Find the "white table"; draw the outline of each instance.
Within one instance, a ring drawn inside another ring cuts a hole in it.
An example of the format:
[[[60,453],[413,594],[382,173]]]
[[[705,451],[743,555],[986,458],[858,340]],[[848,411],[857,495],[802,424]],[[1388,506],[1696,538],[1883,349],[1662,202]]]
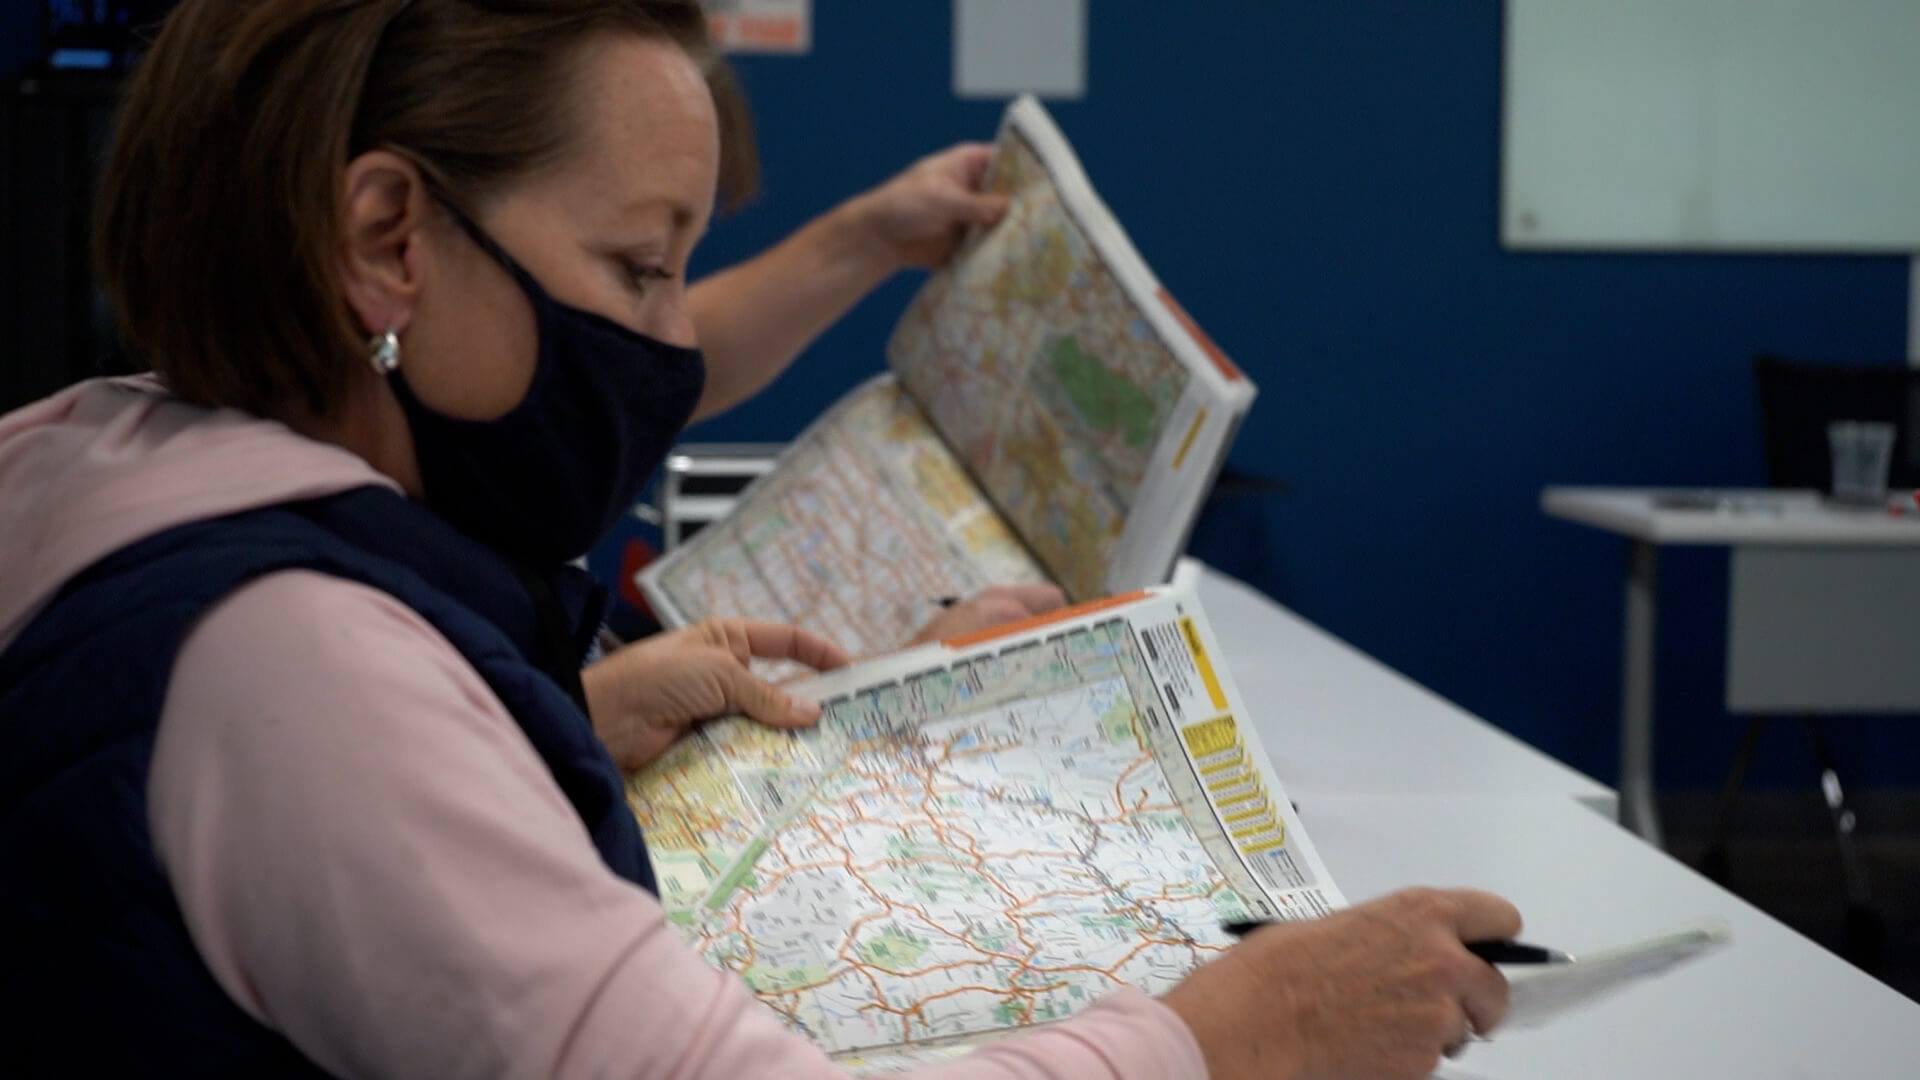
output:
[[[1631,542],[1625,588],[1620,784],[1624,822],[1657,846],[1662,839],[1653,796],[1653,710],[1658,548],[1663,545],[1724,545],[1732,548],[1727,689],[1729,710],[1740,712],[1901,711],[1920,707],[1920,617],[1920,514],[1834,509],[1812,491],[1726,490],[1708,492],[1650,489],[1547,487],[1540,501],[1548,515],[1622,535]],[[1668,506],[1675,495],[1704,495],[1708,509]]]
[[[1528,919],[1527,938],[1575,952],[1633,940],[1707,917],[1722,917],[1733,931],[1733,946],[1532,1032],[1516,1032],[1475,1047],[1447,1075],[1502,1080],[1525,1078],[1873,1078],[1909,1075],[1920,1060],[1920,1007],[1615,824],[1614,792],[1459,709],[1225,574],[1195,566],[1199,595],[1270,754],[1337,886],[1355,902],[1413,884],[1471,885],[1514,899]]]
[[[1488,793],[1549,796],[1577,800],[1611,819],[1618,810],[1614,791],[1472,715],[1329,634],[1237,580],[1188,560],[1182,563],[1182,573],[1197,573],[1200,602],[1222,645],[1230,672],[1255,714],[1252,719],[1291,798],[1305,802],[1321,794]]]
[[[1538,1029],[1474,1045],[1458,1063],[1462,1072],[1490,1080],[1611,1078],[1739,1078],[1743,1080],[1887,1078],[1920,1075],[1920,1007],[1607,820],[1565,799],[1485,796],[1366,796],[1321,794],[1301,799],[1303,824],[1339,887],[1354,903],[1413,884],[1466,885],[1492,890],[1516,902],[1527,921],[1525,939],[1574,952],[1634,940],[1706,917],[1720,916],[1733,930],[1731,946]]]

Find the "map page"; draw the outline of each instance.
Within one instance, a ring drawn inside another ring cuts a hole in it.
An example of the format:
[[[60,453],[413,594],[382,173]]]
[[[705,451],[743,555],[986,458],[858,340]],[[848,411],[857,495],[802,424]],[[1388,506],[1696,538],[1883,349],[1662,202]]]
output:
[[[892,651],[904,645],[939,612],[939,598],[966,596],[990,584],[1047,581],[1047,576],[966,474],[962,466],[891,376],[880,376],[851,393],[789,446],[774,469],[745,490],[728,517],[704,529],[643,571],[640,582],[658,616],[668,625],[682,625],[710,616],[741,616],[792,623],[823,634],[856,656]]]
[[[702,727],[628,784],[672,925],[714,965],[737,974],[789,1025],[862,1069],[947,1055],[980,1039],[1069,1016],[1123,984],[1158,993],[1231,944],[1222,921],[1316,917],[1344,905],[1273,774],[1197,603],[1185,589],[1170,587],[1075,607],[969,638],[921,647],[795,684],[825,709],[816,728],[789,733],[730,719]]]
[[[1023,96],[1006,113],[986,186],[1011,197],[1008,213],[992,229],[976,230],[949,266],[929,280],[896,327],[887,351],[890,365],[991,500],[1069,595],[1079,600],[1165,581],[1234,432],[1253,400],[1255,388],[1196,327],[1158,282],[1091,187],[1068,143],[1036,100]]]

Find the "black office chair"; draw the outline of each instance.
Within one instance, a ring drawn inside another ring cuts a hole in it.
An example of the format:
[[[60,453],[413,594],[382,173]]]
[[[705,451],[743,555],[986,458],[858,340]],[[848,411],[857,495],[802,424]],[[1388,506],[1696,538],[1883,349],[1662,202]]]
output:
[[[1783,488],[1812,488],[1831,494],[1831,458],[1826,426],[1837,420],[1885,421],[1896,429],[1888,484],[1895,489],[1920,487],[1920,372],[1900,364],[1858,365],[1816,364],[1763,355],[1756,358],[1753,367],[1760,412],[1762,439],[1770,485]],[[1829,741],[1816,717],[1799,718],[1815,750],[1822,795],[1830,814],[1841,859],[1846,891],[1846,954],[1863,968],[1877,962],[1885,937],[1884,921],[1873,905],[1867,875],[1855,841],[1858,819],[1846,800]],[[1700,869],[1710,877],[1725,884],[1730,868],[1726,845],[1735,801],[1768,722],[1766,714],[1751,717],[1716,805]]]
[[[1815,364],[1762,355],[1753,364],[1760,414],[1763,448],[1770,485],[1785,488],[1813,488],[1831,494],[1831,460],[1826,425],[1837,420],[1885,421],[1895,427],[1889,482],[1893,488],[1920,488],[1920,371],[1901,364],[1855,365]]]

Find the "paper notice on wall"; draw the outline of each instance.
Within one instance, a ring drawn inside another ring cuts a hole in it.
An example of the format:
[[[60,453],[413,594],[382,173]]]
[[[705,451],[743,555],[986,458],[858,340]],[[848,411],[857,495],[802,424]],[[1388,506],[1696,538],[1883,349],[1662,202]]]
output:
[[[1077,99],[1086,96],[1087,0],[954,0],[954,88],[961,98],[1008,98],[1026,92],[1050,99]]]
[[[811,0],[702,0],[713,41],[722,51],[734,53],[803,54],[811,49]]]

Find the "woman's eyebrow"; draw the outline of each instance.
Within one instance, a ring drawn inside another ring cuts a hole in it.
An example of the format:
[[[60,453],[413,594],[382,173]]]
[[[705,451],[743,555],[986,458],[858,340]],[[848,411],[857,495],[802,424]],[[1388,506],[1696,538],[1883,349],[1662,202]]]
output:
[[[655,195],[644,195],[626,204],[620,211],[620,219],[624,222],[638,219],[655,210],[668,211],[670,223],[675,231],[685,231],[692,227],[699,217],[696,211],[688,204],[672,197]]]

